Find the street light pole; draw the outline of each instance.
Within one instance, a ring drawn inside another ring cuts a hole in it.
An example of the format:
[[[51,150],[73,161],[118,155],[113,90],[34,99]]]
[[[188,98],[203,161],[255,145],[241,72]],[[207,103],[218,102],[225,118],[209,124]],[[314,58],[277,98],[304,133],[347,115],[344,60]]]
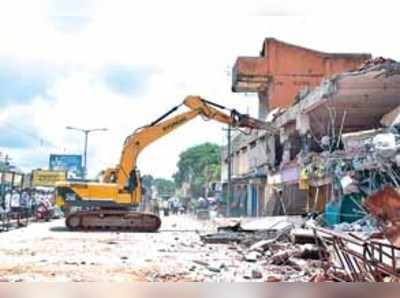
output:
[[[228,126],[227,141],[227,151],[228,159],[227,157],[228,165],[228,177],[227,196],[227,216],[230,217],[231,215],[231,210],[232,190],[232,153],[231,134],[231,126],[230,123]]]
[[[92,132],[101,131],[105,131],[109,130],[106,128],[88,129],[74,128],[76,127],[67,126],[66,129],[79,131],[84,133],[85,137],[84,144],[84,153],[83,172],[83,178],[86,178],[87,172],[87,158],[88,144],[88,140],[89,134]]]
[[[228,164],[227,169],[227,183],[226,200],[227,204],[226,211],[226,216],[229,217],[232,215],[231,205],[233,198],[232,172],[233,172],[232,155],[232,129],[233,131],[232,125],[228,124],[228,126],[226,130],[225,128],[222,130],[227,131],[227,157],[226,159]]]
[[[83,168],[84,173],[83,174],[84,178],[86,178],[87,170],[87,154],[88,142],[88,138],[90,131],[86,130],[84,132],[85,136],[84,151],[84,170]]]

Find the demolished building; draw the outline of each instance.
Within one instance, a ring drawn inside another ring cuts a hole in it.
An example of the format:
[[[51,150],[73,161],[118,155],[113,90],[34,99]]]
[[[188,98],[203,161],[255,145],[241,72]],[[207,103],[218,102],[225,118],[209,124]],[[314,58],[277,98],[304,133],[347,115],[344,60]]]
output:
[[[396,147],[397,141],[393,123],[397,118],[396,109],[400,103],[400,65],[394,61],[383,59],[372,60],[369,54],[327,54],[295,46],[272,39],[265,39],[261,57],[239,57],[234,67],[232,89],[237,92],[257,92],[259,97],[259,117],[271,122],[279,133],[253,132],[248,135],[239,134],[232,140],[232,156],[228,158],[226,149],[222,150],[223,170],[231,160],[233,167],[232,187],[233,191],[232,207],[243,210],[239,215],[257,216],[262,215],[287,215],[313,212],[325,214],[325,220],[332,225],[344,222],[352,222],[363,217],[365,213],[360,203],[362,198],[379,188],[384,183],[396,184],[398,179]],[[381,123],[389,123],[390,129]]]
[[[337,197],[338,206],[331,206],[334,214],[341,214],[341,219],[326,218],[333,223],[358,220],[363,214],[355,215],[354,211],[361,198],[375,190],[383,183],[397,183],[397,166],[394,162],[395,152],[390,152],[396,145],[395,134],[389,132],[381,123],[382,117],[396,109],[400,102],[399,90],[400,86],[399,64],[389,60],[380,60],[377,64],[370,65],[351,72],[343,73],[322,81],[321,86],[297,97],[299,101],[276,119],[275,124],[280,130],[279,143],[282,147],[282,157],[278,164],[275,159],[270,162],[270,175],[281,175],[289,168],[294,172],[293,178],[297,183],[297,189],[306,196],[305,211],[323,212],[331,200]],[[271,180],[271,185],[277,185]],[[376,174],[380,177],[371,177]]]
[[[257,93],[259,100],[259,118],[264,119],[272,109],[279,107],[287,107],[291,105],[299,91],[305,88],[310,88],[317,87],[323,78],[346,71],[358,68],[362,63],[371,58],[371,54],[326,53],[291,44],[272,38],[266,38],[263,43],[262,49],[259,57],[238,57],[233,68],[232,79],[232,92],[250,92]]]

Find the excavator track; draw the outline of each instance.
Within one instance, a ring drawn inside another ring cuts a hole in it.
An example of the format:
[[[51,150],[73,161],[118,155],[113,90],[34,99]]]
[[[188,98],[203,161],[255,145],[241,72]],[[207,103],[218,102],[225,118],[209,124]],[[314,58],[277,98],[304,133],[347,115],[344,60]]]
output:
[[[93,211],[81,211],[70,214],[66,219],[66,226],[71,230],[123,230],[133,232],[157,232],[161,225],[161,219],[154,214],[123,210],[95,210]]]

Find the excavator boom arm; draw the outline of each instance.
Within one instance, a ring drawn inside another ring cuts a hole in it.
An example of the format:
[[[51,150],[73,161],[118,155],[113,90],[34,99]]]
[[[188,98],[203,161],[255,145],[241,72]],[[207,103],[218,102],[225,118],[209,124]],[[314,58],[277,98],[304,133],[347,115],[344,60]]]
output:
[[[152,143],[190,121],[200,115],[208,119],[212,119],[224,123],[231,125],[233,127],[239,127],[255,129],[265,129],[267,125],[263,122],[245,115],[241,114],[234,110],[229,110],[230,115],[225,113],[220,110],[228,110],[222,106],[203,99],[197,96],[187,96],[182,105],[187,106],[190,110],[166,120],[165,119],[179,108],[180,106],[174,108],[150,124],[137,130],[130,136],[126,140],[123,149],[119,166],[117,168],[117,180],[118,186],[121,191],[125,189],[132,192],[136,189],[136,197],[135,202],[139,201],[137,196],[140,196],[140,188],[138,191],[138,178],[135,172],[136,168],[136,163],[138,156],[143,149]]]
[[[161,221],[158,215],[134,211],[130,207],[140,204],[142,197],[142,191],[140,175],[136,169],[136,162],[140,152],[150,144],[171,132],[200,115],[204,118],[211,119],[236,127],[263,129],[267,128],[265,123],[241,114],[234,110],[229,110],[222,106],[205,100],[199,97],[188,96],[180,106],[174,108],[148,125],[138,129],[126,139],[123,148],[120,163],[116,168],[106,169],[104,172],[103,183],[77,183],[67,182],[57,186],[57,199],[59,206],[63,206],[71,212],[66,218],[66,224],[69,229],[102,229],[115,228],[134,231],[151,232],[157,231],[161,225]],[[183,104],[190,110],[174,116],[170,116]],[[87,210],[73,211],[73,206],[80,207],[94,207]]]

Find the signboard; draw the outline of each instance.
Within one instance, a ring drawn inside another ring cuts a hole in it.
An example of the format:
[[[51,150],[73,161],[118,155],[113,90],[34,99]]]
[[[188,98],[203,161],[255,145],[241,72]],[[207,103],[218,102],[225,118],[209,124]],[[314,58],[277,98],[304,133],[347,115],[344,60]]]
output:
[[[49,164],[49,169],[53,171],[66,171],[68,174],[68,178],[80,178],[83,176],[82,161],[82,156],[80,155],[66,155],[52,154],[50,155]]]
[[[3,171],[5,172],[0,172],[0,184],[10,186],[21,187],[24,180],[24,174],[20,173],[13,172],[9,171]]]
[[[57,171],[39,170],[35,170],[33,171],[32,172],[32,186],[36,187],[38,186],[49,187],[53,187],[55,186],[57,182],[65,181],[66,179],[66,172],[64,171]]]

